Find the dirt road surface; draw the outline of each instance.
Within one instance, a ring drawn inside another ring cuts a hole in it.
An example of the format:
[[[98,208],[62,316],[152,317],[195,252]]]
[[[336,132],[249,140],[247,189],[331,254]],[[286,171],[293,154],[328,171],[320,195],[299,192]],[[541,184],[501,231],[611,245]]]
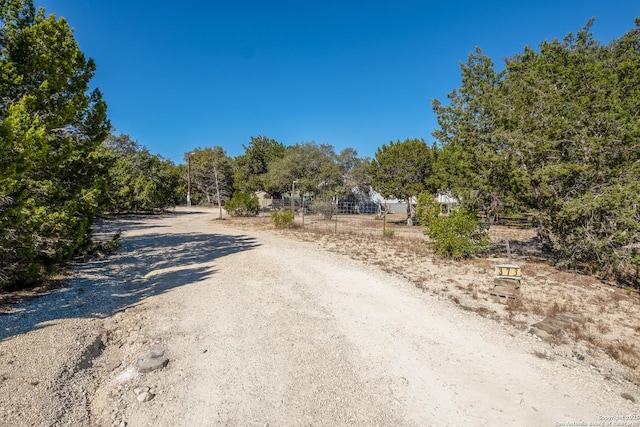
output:
[[[147,219],[131,218],[103,223],[102,231],[124,230],[120,253],[78,265],[68,287],[26,302],[0,318],[0,425],[236,426],[367,425],[414,426],[557,426],[561,423],[600,423],[604,418],[638,414],[638,408],[605,383],[601,373],[585,366],[537,357],[532,353],[541,344],[532,336],[465,311],[423,292],[396,276],[319,249],[313,243],[290,240],[271,233],[233,229],[217,220],[212,212],[182,209],[171,215]],[[165,368],[141,373],[138,360],[165,360]]]

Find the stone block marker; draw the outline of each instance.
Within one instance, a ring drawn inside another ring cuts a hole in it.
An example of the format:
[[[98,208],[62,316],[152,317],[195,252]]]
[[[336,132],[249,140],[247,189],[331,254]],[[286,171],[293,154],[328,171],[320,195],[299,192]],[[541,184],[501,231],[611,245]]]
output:
[[[522,274],[520,266],[511,264],[495,265],[493,287],[488,291],[491,295],[508,298],[516,298],[519,296],[521,284]]]

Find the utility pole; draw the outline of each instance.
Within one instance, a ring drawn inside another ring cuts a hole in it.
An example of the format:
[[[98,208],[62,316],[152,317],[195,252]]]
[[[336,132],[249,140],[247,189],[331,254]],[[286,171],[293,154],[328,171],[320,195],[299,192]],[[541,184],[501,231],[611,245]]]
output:
[[[218,178],[217,168],[214,163],[213,167],[215,182],[216,188],[217,202],[219,209],[219,219],[222,220],[223,218],[222,214],[222,210],[220,194]]]

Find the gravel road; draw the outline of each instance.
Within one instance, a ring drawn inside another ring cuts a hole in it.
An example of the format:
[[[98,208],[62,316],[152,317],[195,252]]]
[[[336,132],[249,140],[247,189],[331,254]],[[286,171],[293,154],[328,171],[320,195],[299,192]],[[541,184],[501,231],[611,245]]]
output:
[[[465,311],[418,289],[394,275],[318,249],[313,243],[293,241],[271,233],[231,229],[208,211],[180,209],[177,213],[154,218],[126,218],[103,224],[104,232],[123,229],[122,247],[118,255],[78,265],[68,287],[19,305],[14,313],[0,317],[0,425],[246,426],[315,425],[490,426],[557,426],[561,423],[598,423],[605,417],[638,413],[638,408],[604,383],[602,374],[586,366],[537,357],[532,353],[541,344],[531,335]],[[167,366],[143,374],[137,361],[151,358],[151,349]]]

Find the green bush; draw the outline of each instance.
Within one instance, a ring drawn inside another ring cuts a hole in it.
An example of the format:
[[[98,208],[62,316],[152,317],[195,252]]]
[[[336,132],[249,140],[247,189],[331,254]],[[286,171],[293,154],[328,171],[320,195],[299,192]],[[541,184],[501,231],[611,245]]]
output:
[[[225,203],[225,209],[230,216],[237,217],[243,217],[256,216],[259,212],[259,202],[257,196],[251,193],[238,192],[240,193],[235,193],[231,199]]]
[[[88,239],[81,250],[80,255],[85,256],[92,256],[111,255],[116,253],[120,246],[121,240],[121,231],[118,231],[111,240],[105,241],[96,241],[92,239]]]
[[[271,219],[274,224],[276,228],[289,228],[293,226],[294,216],[291,211],[285,211],[281,212],[273,212],[271,215]]]
[[[489,242],[488,234],[480,229],[478,221],[474,213],[462,210],[456,210],[447,216],[437,217],[430,221],[429,226],[425,232],[432,241],[432,246],[439,255],[446,258],[457,259],[468,257],[487,246]]]
[[[440,211],[440,205],[435,197],[431,194],[422,192],[418,197],[416,207],[416,216],[420,225],[428,227],[432,221],[439,217]]]

